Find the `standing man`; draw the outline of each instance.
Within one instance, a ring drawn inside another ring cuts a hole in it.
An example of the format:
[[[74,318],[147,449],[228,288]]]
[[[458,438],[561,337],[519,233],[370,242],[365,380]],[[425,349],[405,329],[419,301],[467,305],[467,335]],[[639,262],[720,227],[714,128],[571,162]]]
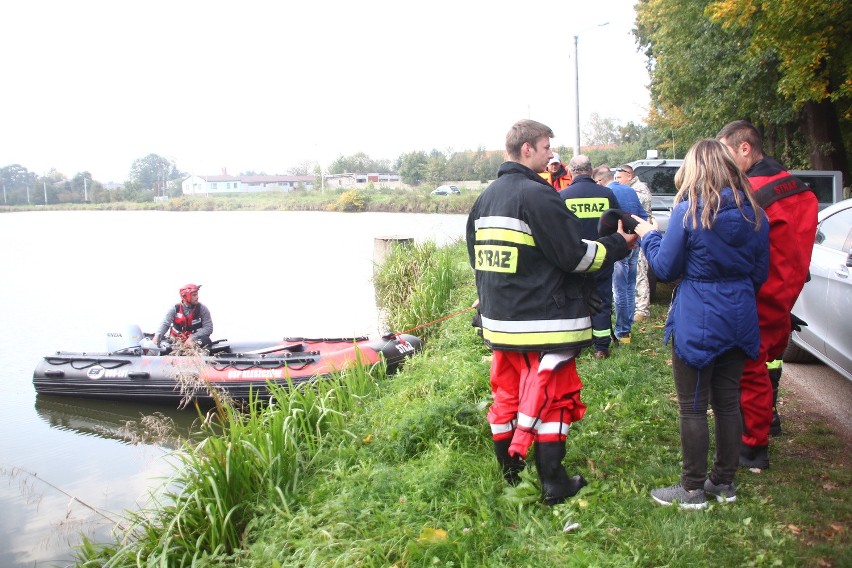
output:
[[[817,222],[818,199],[808,186],[788,173],[776,160],[763,154],[762,138],[756,128],[749,121],[742,120],[728,123],[716,137],[727,146],[741,170],[748,176],[756,202],[763,208],[770,222],[770,259],[769,278],[758,291],[757,302],[760,331],[760,350],[758,359],[746,361],[740,385],[742,414],[744,423],[740,461],[742,467],[765,469],[769,467],[768,436],[777,400],[778,381],[781,373],[779,360],[787,344],[791,328],[791,310],[807,278]],[[770,372],[766,365],[777,366],[777,372]]]
[[[648,279],[648,273],[649,267],[644,253],[640,248],[637,264],[636,297],[634,321],[643,321],[650,318],[650,285]],[[630,186],[636,193],[649,221],[653,218],[652,213],[652,194],[648,186],[637,177],[632,167],[628,164],[624,164],[616,168],[615,179],[618,183]]]
[[[582,225],[581,234],[584,239],[592,241],[598,237],[598,227],[601,216],[607,209],[618,207],[618,201],[611,190],[596,183],[592,178],[592,166],[588,157],[581,154],[572,158],[569,163],[569,170],[572,175],[572,181],[569,187],[559,192],[560,197],[565,201],[565,206],[580,219]],[[590,279],[600,301],[600,310],[592,314],[592,323],[596,359],[608,358],[612,334],[612,287],[613,265],[609,265],[596,272]]]
[[[612,281],[613,298],[615,306],[615,335],[619,344],[629,344],[631,340],[631,332],[634,319],[637,272],[637,263],[641,249],[637,248],[631,250],[627,257],[615,263]],[[595,169],[593,177],[597,183],[610,189],[616,197],[620,209],[632,215],[636,215],[644,220],[648,219],[647,213],[641,204],[635,191],[631,187],[615,182],[609,166],[603,165]]]
[[[560,157],[557,153],[553,153],[553,157],[548,162],[546,170],[540,174],[556,191],[560,191],[570,185],[572,178],[565,165],[560,162]]]
[[[583,417],[586,408],[580,399],[582,384],[576,370],[575,357],[592,339],[590,315],[582,296],[583,274],[595,271],[626,255],[636,236],[625,234],[619,222],[619,232],[593,241],[582,240],[580,224],[540,174],[551,157],[550,140],[554,135],[550,128],[533,120],[521,120],[512,126],[506,137],[506,151],[510,159],[499,167],[497,179],[476,199],[467,220],[466,239],[470,262],[475,271],[483,339],[493,353],[490,375],[493,402],[487,413],[497,458],[506,481],[517,484],[529,448],[535,442],[535,459],[544,502],[552,506],[574,495],[586,484],[581,475],[569,477],[562,463],[569,425]]]

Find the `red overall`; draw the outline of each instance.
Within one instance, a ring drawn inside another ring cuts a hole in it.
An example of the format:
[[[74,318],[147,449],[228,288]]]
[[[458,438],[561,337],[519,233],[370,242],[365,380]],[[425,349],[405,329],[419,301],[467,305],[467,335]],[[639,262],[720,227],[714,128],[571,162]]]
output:
[[[494,441],[512,438],[508,454],[525,457],[532,442],[565,442],[569,425],[581,419],[585,415],[586,406],[580,401],[580,392],[583,386],[577,373],[574,357],[576,350],[551,353],[517,352],[494,350],[491,370],[491,386],[494,399],[487,416]]]
[[[754,447],[767,446],[773,411],[773,393],[767,363],[780,358],[787,344],[791,329],[790,316],[791,310],[807,278],[817,223],[818,200],[811,190],[778,199],[764,208],[770,222],[770,259],[769,276],[758,292],[757,303],[761,339],[759,357],[755,360],[746,360],[741,381],[741,407],[744,425],[742,439],[743,444]],[[757,194],[761,188],[790,174],[772,167],[774,160],[757,163],[748,173],[753,190]]]

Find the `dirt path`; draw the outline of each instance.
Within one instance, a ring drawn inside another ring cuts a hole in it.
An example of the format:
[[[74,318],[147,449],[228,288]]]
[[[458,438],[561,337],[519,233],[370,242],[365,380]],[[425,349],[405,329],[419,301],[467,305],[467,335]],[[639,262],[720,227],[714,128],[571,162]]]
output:
[[[781,400],[780,409],[783,430],[785,414],[789,414],[789,419],[818,421],[827,425],[838,434],[847,450],[852,450],[852,382],[823,364],[802,364],[784,363],[781,383]]]

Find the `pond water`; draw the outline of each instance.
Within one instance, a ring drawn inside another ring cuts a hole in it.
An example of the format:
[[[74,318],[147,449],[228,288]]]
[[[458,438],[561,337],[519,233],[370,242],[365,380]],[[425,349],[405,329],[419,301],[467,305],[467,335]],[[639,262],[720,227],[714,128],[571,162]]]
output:
[[[173,420],[179,432],[189,433],[196,414],[166,407],[37,396],[32,385],[32,371],[40,358],[56,351],[105,351],[107,332],[134,324],[152,332],[170,306],[179,300],[178,289],[187,282],[201,283],[200,300],[212,310],[215,339],[246,340],[306,336],[376,335],[380,330],[372,283],[374,245],[377,239],[402,237],[445,244],[463,238],[466,215],[366,213],[358,214],[301,212],[84,212],[0,213],[0,315],[0,371],[0,474],[0,567],[67,564],[82,532],[98,539],[109,539],[114,520],[125,510],[142,506],[173,469],[167,457],[175,441],[150,439],[139,427],[128,434],[124,423],[157,413]]]

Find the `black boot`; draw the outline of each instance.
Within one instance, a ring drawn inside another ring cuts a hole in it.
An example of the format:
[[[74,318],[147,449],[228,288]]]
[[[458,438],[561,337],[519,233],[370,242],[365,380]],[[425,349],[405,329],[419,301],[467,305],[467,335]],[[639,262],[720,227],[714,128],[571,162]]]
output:
[[[524,469],[526,464],[524,460],[519,456],[510,457],[508,450],[511,443],[511,438],[503,440],[494,440],[495,453],[499,464],[501,468],[504,479],[511,485],[517,485],[520,481],[520,472]]]
[[[778,412],[777,406],[779,385],[782,371],[781,366],[769,369],[769,376],[772,384],[773,394],[773,416],[770,428],[770,434],[774,436],[782,435],[780,414]]]
[[[745,468],[754,468],[764,470],[769,468],[768,446],[749,446],[741,443],[741,449],[740,453],[739,466]]]
[[[535,452],[536,464],[541,485],[543,503],[547,505],[554,505],[562,502],[566,499],[574,496],[587,484],[584,478],[579,475],[569,477],[562,463],[565,453],[565,442],[537,442]]]

